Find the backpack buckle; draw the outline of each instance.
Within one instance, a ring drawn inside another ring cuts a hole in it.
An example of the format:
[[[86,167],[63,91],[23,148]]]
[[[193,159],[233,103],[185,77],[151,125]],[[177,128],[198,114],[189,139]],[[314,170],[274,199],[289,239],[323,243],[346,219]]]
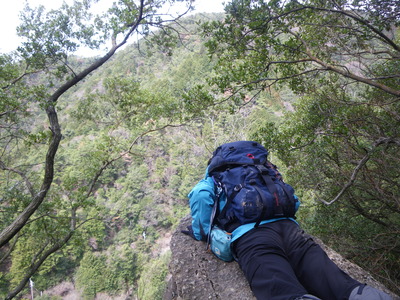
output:
[[[243,187],[242,184],[239,184],[234,187],[234,191],[236,192],[240,191]]]
[[[257,169],[259,170],[262,175],[268,175],[269,173],[268,168],[263,165],[256,165]]]

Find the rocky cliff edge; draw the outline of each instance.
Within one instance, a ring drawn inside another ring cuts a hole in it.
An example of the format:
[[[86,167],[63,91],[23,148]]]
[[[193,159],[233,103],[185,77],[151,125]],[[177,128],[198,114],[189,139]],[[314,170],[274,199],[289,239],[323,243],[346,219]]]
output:
[[[190,224],[191,220],[190,216],[186,216],[181,222],[179,226],[172,236],[170,246],[172,254],[169,268],[170,272],[169,277],[168,287],[164,296],[164,300],[190,300],[203,299],[242,300],[250,300],[255,299],[243,274],[236,262],[225,263],[217,258],[210,252],[206,250],[206,243],[194,240],[181,232]],[[315,239],[327,253],[330,258],[343,270],[359,281],[363,282],[380,289],[389,292],[381,283],[376,280],[367,272],[358,266],[345,259],[339,254],[323,244],[320,240]],[[395,300],[400,300],[400,298],[392,294]]]

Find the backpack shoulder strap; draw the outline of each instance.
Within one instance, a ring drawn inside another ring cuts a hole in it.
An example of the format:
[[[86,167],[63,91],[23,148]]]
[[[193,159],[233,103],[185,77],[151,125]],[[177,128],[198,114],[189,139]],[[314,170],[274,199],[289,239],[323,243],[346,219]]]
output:
[[[212,177],[213,181],[214,181],[215,195],[215,199],[212,211],[210,217],[210,223],[209,230],[207,236],[207,241],[206,250],[210,249],[209,248],[210,243],[210,239],[212,227],[215,223],[216,217],[217,217],[217,213],[219,210],[219,204],[222,192],[222,188],[219,183],[215,181],[214,177]]]

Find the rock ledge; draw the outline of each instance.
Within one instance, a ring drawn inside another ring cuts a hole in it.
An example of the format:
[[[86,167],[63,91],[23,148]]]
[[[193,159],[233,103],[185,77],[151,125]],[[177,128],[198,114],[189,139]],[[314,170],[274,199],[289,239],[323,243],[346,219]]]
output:
[[[191,217],[188,216],[183,219],[175,232],[172,236],[170,246],[172,254],[169,268],[170,274],[170,278],[166,292],[164,296],[164,300],[184,300],[207,299],[238,300],[250,300],[255,299],[243,274],[236,262],[227,263],[220,260],[210,252],[205,250],[206,243],[194,240],[190,237],[181,233],[191,223]],[[358,266],[345,259],[339,254],[326,246],[318,239],[314,240],[322,246],[330,258],[343,270],[359,281],[380,289],[389,293],[388,289],[379,282],[374,279],[370,274]],[[400,298],[391,293],[395,300],[399,300]]]

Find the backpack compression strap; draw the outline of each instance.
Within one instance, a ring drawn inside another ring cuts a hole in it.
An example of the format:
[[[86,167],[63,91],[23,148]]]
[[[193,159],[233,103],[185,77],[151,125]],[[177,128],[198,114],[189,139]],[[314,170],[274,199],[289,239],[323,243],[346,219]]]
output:
[[[255,165],[259,171],[268,189],[273,196],[274,197],[275,205],[275,209],[274,216],[277,217],[284,217],[283,208],[280,204],[279,201],[278,192],[274,182],[269,174],[268,168],[263,165],[259,164]],[[279,184],[283,190],[286,195],[287,199],[293,198],[292,197],[284,184],[279,180],[277,180],[277,184]],[[265,213],[266,208],[264,205],[263,210],[259,220],[257,221],[256,226],[258,226],[262,219]],[[263,197],[262,193],[260,193],[260,190],[256,187],[257,191],[259,192],[261,197],[262,197],[263,203],[265,203]]]
[[[283,213],[282,208],[279,204],[278,192],[276,187],[270,175],[268,170],[264,165],[258,164],[257,163],[256,167],[259,171],[269,191],[272,195],[274,199],[275,203],[275,210],[274,214],[276,217],[283,216]],[[267,202],[263,193],[255,184],[256,191],[257,190],[261,197],[264,205],[263,204],[263,209],[261,214],[258,220],[255,225],[255,227],[259,227],[258,226],[263,219],[266,213],[267,208],[266,205]]]
[[[221,216],[226,216],[226,213],[236,195],[237,195],[242,188],[242,185],[240,184],[236,186],[235,187],[232,193],[228,193],[225,186],[222,188],[225,190],[223,190],[226,196],[226,201],[224,206],[219,214]],[[223,224],[221,224],[224,228],[225,230],[229,231],[229,229],[224,226],[228,223],[230,222],[228,221],[227,223]],[[231,218],[230,221],[232,221]]]

